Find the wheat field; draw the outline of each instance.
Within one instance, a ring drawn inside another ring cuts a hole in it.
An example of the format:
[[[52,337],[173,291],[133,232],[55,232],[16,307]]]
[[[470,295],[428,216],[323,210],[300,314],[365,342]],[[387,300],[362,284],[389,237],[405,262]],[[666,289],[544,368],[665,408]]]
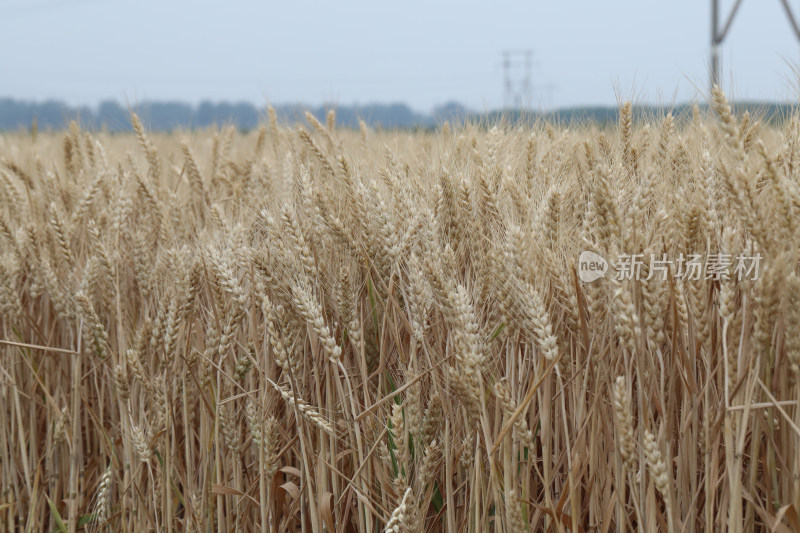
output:
[[[800,527],[800,248],[800,118],[792,117],[775,126],[735,112],[717,88],[709,111],[634,119],[631,104],[620,106],[618,127],[494,124],[446,125],[434,132],[346,130],[310,117],[305,125],[279,125],[273,112],[261,129],[244,135],[232,129],[151,135],[133,114],[130,136],[83,131],[73,123],[68,132],[0,135],[0,531],[336,531],[371,532],[668,531],[797,531]],[[583,254],[608,261],[605,277],[584,280]],[[698,273],[687,272],[681,258],[707,259]],[[750,267],[743,277],[736,258],[748,259]]]

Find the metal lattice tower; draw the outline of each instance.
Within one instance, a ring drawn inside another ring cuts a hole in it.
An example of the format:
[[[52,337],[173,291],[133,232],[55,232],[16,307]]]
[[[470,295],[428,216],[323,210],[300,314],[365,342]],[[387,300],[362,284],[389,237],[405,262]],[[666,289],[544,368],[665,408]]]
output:
[[[720,11],[719,0],[711,0],[711,42],[710,65],[710,88],[719,83],[720,77],[719,50],[720,46],[729,32],[734,18],[743,0],[736,0],[722,27],[720,29]],[[792,10],[787,0],[780,0],[788,20],[798,40],[800,41],[800,28]]]
[[[532,93],[533,87],[532,83],[533,53],[533,49],[509,49],[502,52],[503,58],[504,86],[504,107],[507,108],[514,106],[520,109],[532,102]]]

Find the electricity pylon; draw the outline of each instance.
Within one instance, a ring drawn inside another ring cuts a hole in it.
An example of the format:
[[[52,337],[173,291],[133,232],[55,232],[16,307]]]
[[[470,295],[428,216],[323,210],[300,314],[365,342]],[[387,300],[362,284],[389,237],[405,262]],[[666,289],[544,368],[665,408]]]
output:
[[[736,0],[730,12],[725,21],[724,26],[720,28],[720,17],[719,0],[711,0],[711,42],[710,65],[710,85],[712,88],[715,84],[719,84],[720,75],[719,58],[719,50],[720,46],[726,37],[730,29],[735,16],[743,0]],[[800,41],[800,28],[792,10],[789,5],[788,0],[780,0],[788,20],[798,40]]]

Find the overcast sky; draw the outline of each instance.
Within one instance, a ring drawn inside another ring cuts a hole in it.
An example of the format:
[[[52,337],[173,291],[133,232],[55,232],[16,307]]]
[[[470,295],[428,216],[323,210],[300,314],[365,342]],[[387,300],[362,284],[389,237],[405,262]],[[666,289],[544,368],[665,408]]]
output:
[[[534,49],[534,105],[545,107],[616,103],[618,93],[635,101],[666,104],[700,98],[706,89],[710,23],[709,0],[496,1],[491,2],[414,0],[316,2],[284,0],[280,2],[178,0],[0,0],[0,96],[39,100],[56,97],[72,104],[95,104],[106,98],[132,103],[144,100],[246,100],[258,104],[269,102],[340,103],[405,102],[421,112],[453,99],[481,111],[503,105],[502,49]],[[722,50],[724,88],[739,98],[778,100],[797,97],[794,69],[800,62],[800,46],[777,0],[745,0]],[[800,16],[800,0],[790,1]],[[734,2],[722,1],[724,12]]]

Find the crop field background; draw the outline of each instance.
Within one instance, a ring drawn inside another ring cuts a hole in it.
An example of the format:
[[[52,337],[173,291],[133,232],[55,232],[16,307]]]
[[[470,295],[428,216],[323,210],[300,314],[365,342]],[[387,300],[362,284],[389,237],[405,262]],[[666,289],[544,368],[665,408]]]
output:
[[[242,135],[233,129],[152,135],[132,116],[134,135],[112,135],[72,128],[65,133],[0,134],[0,531],[443,531],[791,531],[800,529],[800,277],[798,271],[800,192],[800,120],[794,116],[775,126],[733,112],[721,91],[714,90],[711,111],[633,121],[630,103],[620,107],[618,127],[476,124],[413,132],[337,129],[334,116],[289,127],[273,118],[257,131]],[[731,258],[724,269],[686,276],[678,257]],[[591,282],[582,280],[581,252],[607,260],[607,275]],[[735,269],[738,257],[761,258],[747,277]],[[618,276],[634,253],[646,258],[631,276]],[[648,257],[668,258],[655,269]]]

